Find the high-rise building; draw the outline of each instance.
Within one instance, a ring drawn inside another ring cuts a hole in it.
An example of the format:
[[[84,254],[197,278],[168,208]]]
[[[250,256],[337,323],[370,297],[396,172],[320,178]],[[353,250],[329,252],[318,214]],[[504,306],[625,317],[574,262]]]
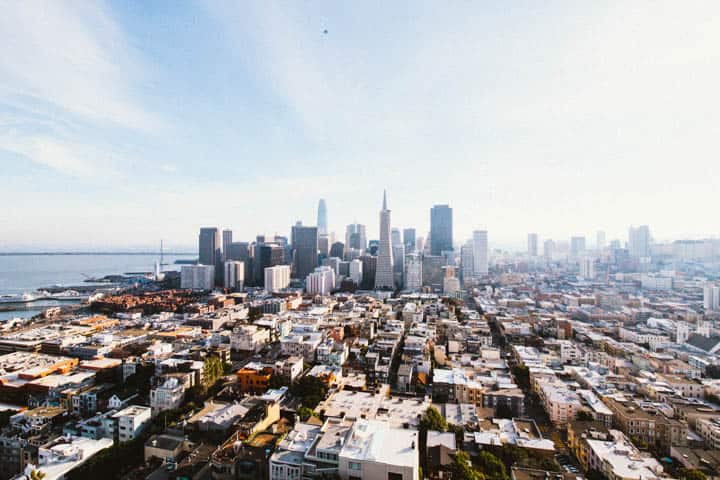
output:
[[[231,229],[226,229],[222,231],[222,252],[225,259],[227,259],[227,255],[229,246],[233,240],[233,233]]]
[[[597,230],[596,235],[596,251],[597,249],[600,253],[601,252],[605,249],[606,243],[606,235],[604,231]]]
[[[474,251],[473,244],[472,240],[468,240],[466,243],[461,246],[461,273],[463,284],[467,285],[475,276],[474,271]]]
[[[317,225],[318,235],[324,236],[328,236],[327,215],[327,210],[326,203],[324,199],[320,199],[318,204],[317,219]]]
[[[346,226],[346,239],[345,243],[346,249],[353,249],[357,250],[361,253],[365,251],[367,247],[367,242],[366,229],[365,225],[355,223]]]
[[[206,227],[200,229],[199,238],[199,264],[215,267],[215,282],[218,286],[222,284],[222,253],[219,229],[215,227]]]
[[[360,261],[362,262],[362,277],[361,288],[369,290],[374,288],[376,275],[377,261],[377,256],[367,255],[367,254],[360,257]]]
[[[244,262],[240,261],[229,260],[224,263],[224,288],[240,291],[244,288],[245,269]]]
[[[293,267],[295,278],[304,279],[318,266],[318,231],[317,227],[307,226],[303,226],[301,222],[297,222],[292,228]]]
[[[383,194],[383,205],[379,215],[380,227],[380,237],[377,258],[377,263],[375,279],[375,289],[394,289],[394,283],[393,256],[391,232],[391,212],[387,207],[386,191]]]
[[[417,237],[416,239],[415,250],[419,253],[424,253],[425,249],[425,238],[423,237]]]
[[[430,220],[431,230],[430,234],[431,252],[432,255],[442,255],[442,251],[453,251],[453,232],[452,209],[447,205],[434,205],[430,211]]]
[[[423,266],[422,254],[416,252],[405,255],[405,264],[404,289],[410,291],[417,291],[421,290],[423,283],[422,264]]]
[[[595,262],[594,258],[590,257],[583,257],[580,261],[580,266],[579,273],[580,277],[585,278],[583,279],[589,280],[594,279],[595,275]]]
[[[551,239],[549,239],[544,242],[543,247],[543,253],[546,260],[551,261],[552,261],[555,249],[555,242]]]
[[[650,249],[651,243],[650,229],[648,225],[642,225],[638,227],[631,226],[629,229],[628,242],[628,248],[630,256],[634,259],[648,259],[651,255]]]
[[[215,265],[183,265],[181,268],[181,288],[185,289],[200,290],[212,290],[215,283]]]
[[[716,311],[720,310],[720,286],[713,284],[709,283],[704,286],[703,291],[703,302],[705,310],[710,311]]]
[[[446,259],[444,256],[422,255],[422,282],[423,286],[431,287],[434,291],[441,291],[443,288],[443,284],[445,273]]]
[[[264,286],[264,273],[266,268],[284,264],[284,250],[282,246],[274,243],[264,243],[262,244],[256,244],[254,248],[254,256],[253,260],[254,266],[253,270],[255,275],[255,286],[261,287]]]
[[[355,285],[360,286],[362,282],[363,278],[363,265],[362,261],[358,259],[355,259],[349,262],[349,278]]]
[[[316,295],[329,295],[332,291],[335,285],[335,272],[330,266],[322,266],[317,268],[306,277],[306,291],[311,294]]]
[[[474,274],[477,276],[484,276],[488,274],[488,232],[484,230],[473,231],[473,248],[474,270]]]
[[[331,257],[344,258],[344,244],[341,242],[335,242],[331,245],[329,255]]]
[[[586,242],[584,236],[572,236],[570,244],[570,258],[573,260],[579,260],[580,257],[584,256],[586,249]]]
[[[528,233],[527,239],[528,245],[528,255],[531,257],[538,257],[538,237],[537,233]]]
[[[403,245],[404,243],[406,253],[410,253],[415,251],[416,245],[416,230],[413,228],[405,228],[403,231]]]
[[[391,237],[392,243],[392,254],[394,267],[395,285],[401,286],[403,285],[404,267],[405,247],[402,241],[400,229],[393,228]]]
[[[252,260],[250,254],[250,246],[248,242],[233,242],[229,244],[225,253],[226,260],[242,261],[244,265],[244,275],[243,280],[252,283],[253,278],[252,265]]]
[[[291,272],[291,265],[277,265],[272,267],[268,267],[264,269],[264,282],[265,290],[270,293],[279,291],[287,288],[290,282]]]
[[[320,258],[325,258],[329,256],[330,245],[329,241],[329,237],[326,235],[319,235],[318,240],[318,249]]]

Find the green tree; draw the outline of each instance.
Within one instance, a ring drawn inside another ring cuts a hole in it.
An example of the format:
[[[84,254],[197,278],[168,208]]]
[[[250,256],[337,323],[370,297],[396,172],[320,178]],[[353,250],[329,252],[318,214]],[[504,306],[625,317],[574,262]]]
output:
[[[599,471],[595,469],[592,469],[587,472],[586,477],[587,480],[606,480],[605,476]]]
[[[443,432],[447,430],[448,426],[446,419],[441,415],[437,408],[430,406],[426,411],[422,417],[419,424],[420,430],[426,432],[431,431],[436,431]]]
[[[315,412],[311,409],[307,407],[303,406],[300,406],[297,411],[298,415],[299,416],[301,421],[305,421],[309,419],[310,417],[315,415]]]
[[[489,480],[508,480],[508,474],[504,463],[496,456],[488,451],[481,451],[478,464],[485,477]]]
[[[33,469],[31,472],[30,476],[30,480],[42,480],[46,475],[44,471]]]
[[[701,471],[697,469],[683,469],[679,472],[679,476],[685,480],[707,480],[707,476]]]
[[[209,387],[215,384],[218,379],[223,376],[224,372],[224,368],[223,363],[219,358],[215,356],[211,356],[206,359],[204,364],[203,373],[203,382],[206,387]]]
[[[307,407],[313,409],[325,398],[328,389],[327,386],[323,380],[315,376],[305,375],[289,388],[293,396],[300,398],[302,405]]]
[[[451,473],[454,480],[485,480],[485,476],[483,474],[472,468],[471,462],[468,453],[463,451],[458,451],[454,456],[453,460],[450,466]]]

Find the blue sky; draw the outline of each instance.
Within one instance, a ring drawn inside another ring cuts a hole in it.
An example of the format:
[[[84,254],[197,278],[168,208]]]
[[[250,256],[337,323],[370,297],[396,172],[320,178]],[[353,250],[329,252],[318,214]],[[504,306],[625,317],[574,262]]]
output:
[[[606,229],[609,238],[624,238],[629,224],[649,223],[657,240],[717,235],[717,188],[718,143],[720,138],[720,3],[704,2],[442,2],[49,2],[31,1],[5,3],[0,21],[0,169],[2,173],[0,250],[39,248],[105,248],[154,246],[161,237],[171,246],[194,246],[199,226],[210,225],[233,229],[239,238],[249,239],[262,232],[286,234],[296,219],[314,224],[318,198],[327,198],[330,228],[341,234],[347,222],[367,223],[370,235],[376,235],[382,189],[387,188],[394,226],[428,230],[430,206],[449,202],[454,209],[456,241],[468,237],[473,229],[487,229],[495,245],[523,245],[528,231],[559,239]]]

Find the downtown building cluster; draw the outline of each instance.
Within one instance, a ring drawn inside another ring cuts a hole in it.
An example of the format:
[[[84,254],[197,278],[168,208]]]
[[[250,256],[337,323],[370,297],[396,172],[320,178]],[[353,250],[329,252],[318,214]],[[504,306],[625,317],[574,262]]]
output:
[[[439,204],[430,209],[430,233],[424,241],[413,228],[396,229],[385,195],[379,213],[379,240],[368,239],[364,224],[347,225],[344,241],[336,241],[328,227],[326,202],[318,206],[317,226],[292,225],[289,237],[258,236],[253,242],[236,242],[231,232],[204,227],[199,234],[199,261],[159,277],[129,278],[126,286],[98,290],[85,305],[48,310],[28,323],[5,325],[0,337],[0,404],[8,414],[0,429],[0,477],[22,479],[43,473],[45,478],[209,478],[215,480],[380,479],[467,478],[468,468],[496,480],[587,479],[642,480],[713,477],[720,475],[720,244],[715,240],[654,243],[648,227],[630,227],[627,239],[607,241],[600,231],[590,243],[581,235],[553,241],[531,232],[521,253],[489,248],[488,231],[479,230],[462,243],[453,238],[453,209]]]

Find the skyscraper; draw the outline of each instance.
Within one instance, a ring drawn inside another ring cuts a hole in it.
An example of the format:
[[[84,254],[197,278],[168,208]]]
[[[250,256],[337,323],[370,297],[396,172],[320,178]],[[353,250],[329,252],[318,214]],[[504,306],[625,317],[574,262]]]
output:
[[[320,199],[319,201],[317,215],[317,225],[318,235],[328,235],[327,220],[327,209],[326,204],[324,199]]]
[[[585,254],[586,246],[585,236],[575,236],[571,237],[570,248],[570,258],[573,260],[577,260]]]
[[[310,226],[303,226],[301,222],[297,222],[292,228],[292,236],[293,266],[295,278],[304,279],[318,266],[318,228]]]
[[[224,287],[230,289],[240,291],[244,288],[245,271],[244,262],[240,261],[229,260],[224,262]]]
[[[528,255],[531,257],[537,257],[538,253],[538,237],[537,233],[528,233]]]
[[[407,228],[403,230],[403,241],[405,248],[405,252],[409,253],[414,251],[416,246],[416,230],[413,228]]]
[[[629,229],[628,242],[628,248],[630,256],[635,259],[643,259],[651,257],[650,248],[651,240],[649,226],[647,225],[642,225],[638,227],[631,226]]]
[[[387,209],[386,191],[383,194],[383,205],[379,215],[380,225],[380,237],[377,258],[377,262],[375,280],[375,289],[394,289],[393,258],[391,232],[391,211]]]
[[[281,245],[273,243],[262,243],[260,244],[256,244],[254,250],[254,266],[253,271],[255,279],[255,286],[264,286],[264,282],[265,278],[264,273],[266,268],[281,265],[284,263],[284,250]]]
[[[453,251],[453,234],[452,209],[447,205],[436,205],[431,208],[430,215],[430,223],[431,227],[430,238],[430,247],[432,255],[441,255],[443,251]]]
[[[367,247],[367,238],[365,225],[355,223],[346,226],[346,240],[345,245],[346,249],[355,249],[363,252]]]
[[[223,273],[222,254],[219,229],[215,227],[206,227],[200,229],[199,238],[199,264],[211,266],[215,267],[214,273],[216,285],[222,285],[223,279]]]
[[[422,268],[423,262],[422,255],[416,252],[405,255],[405,273],[404,277],[405,281],[404,289],[410,291],[419,291],[422,287],[423,274]]]
[[[472,240],[468,240],[466,243],[461,246],[461,272],[463,284],[467,284],[475,276],[474,271],[474,248]]]
[[[233,242],[228,245],[225,255],[226,260],[240,261],[244,263],[244,276],[243,280],[249,284],[252,284],[253,279],[252,270],[252,263],[250,253],[250,246],[248,242]]]
[[[341,258],[341,260],[344,256],[344,244],[341,242],[334,242],[331,246],[329,254],[330,257],[334,257]]]
[[[597,231],[596,234],[596,249],[601,252],[605,249],[606,243],[606,235],[604,231]]]
[[[227,255],[229,246],[233,240],[233,233],[231,229],[226,229],[222,231],[222,252],[225,259],[227,259]]]
[[[551,239],[549,239],[544,242],[544,248],[543,253],[546,260],[551,261],[552,261],[554,253],[555,247],[555,242]]]
[[[484,230],[473,232],[473,248],[474,274],[477,276],[483,276],[488,274],[488,232]]]

